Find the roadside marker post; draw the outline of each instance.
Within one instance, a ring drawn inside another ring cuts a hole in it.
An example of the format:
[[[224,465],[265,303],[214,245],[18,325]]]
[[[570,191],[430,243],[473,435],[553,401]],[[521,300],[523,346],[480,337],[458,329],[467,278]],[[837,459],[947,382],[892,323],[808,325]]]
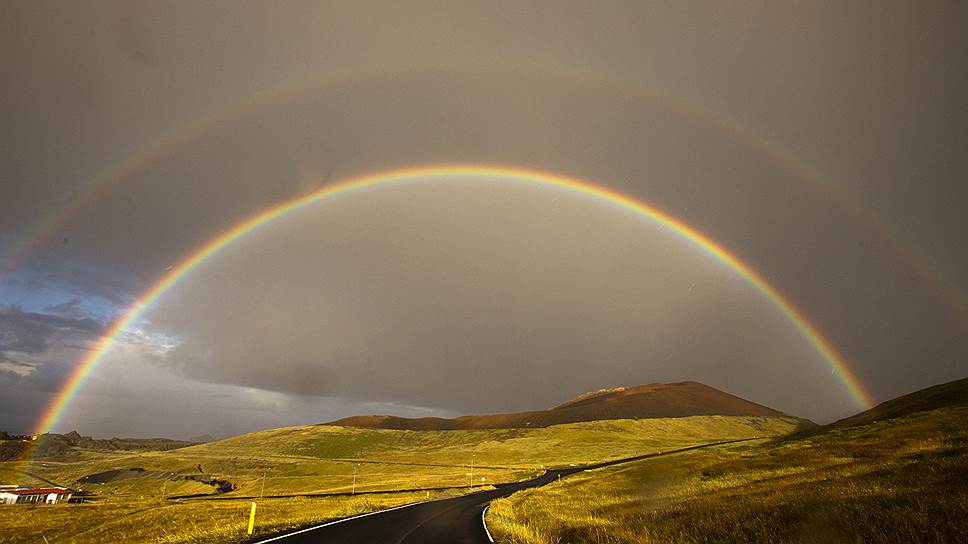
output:
[[[251,505],[250,515],[248,527],[248,534],[251,535],[254,529],[254,523],[256,512],[256,502],[252,502]]]

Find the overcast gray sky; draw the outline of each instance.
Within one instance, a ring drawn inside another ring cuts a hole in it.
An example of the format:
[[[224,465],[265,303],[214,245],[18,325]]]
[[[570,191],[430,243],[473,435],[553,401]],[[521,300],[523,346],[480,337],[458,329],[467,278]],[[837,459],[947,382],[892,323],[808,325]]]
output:
[[[0,5],[0,165],[0,429],[27,432],[107,325],[146,288],[199,245],[256,212],[339,179],[390,169],[446,163],[473,163],[527,168],[574,176],[647,202],[694,227],[740,257],[790,299],[844,357],[877,401],[968,374],[968,188],[968,130],[963,3],[853,2],[836,5],[784,2],[279,3],[5,2]],[[78,393],[54,430],[97,435],[225,435],[267,427],[320,422],[352,414],[446,415],[543,408],[590,389],[693,379],[798,415],[824,422],[857,411],[843,386],[783,313],[734,271],[667,229],[614,206],[554,188],[479,176],[368,188],[309,205],[239,240],[189,274],[129,329]]]

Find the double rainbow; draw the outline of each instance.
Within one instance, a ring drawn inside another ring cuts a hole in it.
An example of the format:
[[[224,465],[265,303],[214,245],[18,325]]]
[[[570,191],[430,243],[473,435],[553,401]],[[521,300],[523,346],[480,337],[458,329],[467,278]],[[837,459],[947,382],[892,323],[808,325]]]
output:
[[[559,188],[619,207],[665,226],[686,240],[696,245],[739,274],[777,307],[797,328],[801,334],[828,365],[857,406],[863,409],[873,405],[872,399],[843,359],[817,329],[785,296],[739,258],[713,240],[679,220],[643,202],[598,185],[550,173],[514,168],[479,165],[448,165],[399,169],[350,179],[327,185],[312,193],[287,201],[264,210],[239,223],[201,246],[161,277],[115,320],[73,371],[35,426],[35,434],[41,434],[52,430],[76,393],[120,337],[155,301],[203,262],[236,240],[286,214],[313,203],[360,188],[432,179],[486,176]]]

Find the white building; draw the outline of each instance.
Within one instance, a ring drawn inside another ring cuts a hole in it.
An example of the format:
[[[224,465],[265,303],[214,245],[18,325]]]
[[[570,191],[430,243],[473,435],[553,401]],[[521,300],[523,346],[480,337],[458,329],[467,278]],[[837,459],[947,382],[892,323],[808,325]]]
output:
[[[74,490],[59,487],[43,488],[36,488],[14,487],[5,486],[0,489],[0,505],[11,504],[40,504],[42,503],[51,504],[68,501]]]

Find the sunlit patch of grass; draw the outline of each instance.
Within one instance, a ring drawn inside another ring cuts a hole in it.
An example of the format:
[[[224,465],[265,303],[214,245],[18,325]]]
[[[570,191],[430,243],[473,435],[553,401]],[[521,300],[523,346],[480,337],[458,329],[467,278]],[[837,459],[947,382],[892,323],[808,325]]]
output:
[[[494,502],[488,512],[488,525],[499,542],[522,544],[569,542],[609,543],[696,542],[968,542],[968,455],[964,446],[968,441],[968,408],[962,405],[834,431],[796,441],[761,445],[755,448],[725,447],[648,460],[569,478],[546,488],[531,490]]]

